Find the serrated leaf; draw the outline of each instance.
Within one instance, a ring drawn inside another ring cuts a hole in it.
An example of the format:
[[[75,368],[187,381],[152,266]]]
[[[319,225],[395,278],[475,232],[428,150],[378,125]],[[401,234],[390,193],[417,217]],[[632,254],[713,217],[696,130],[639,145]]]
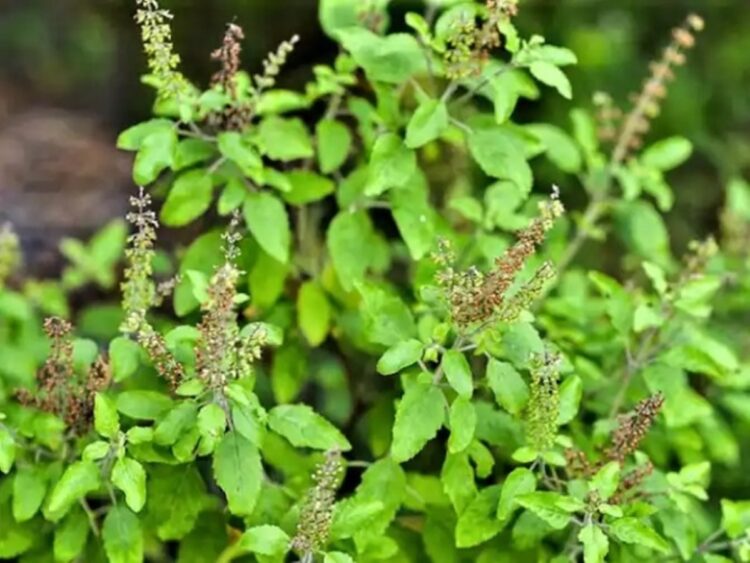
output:
[[[517,415],[524,409],[529,397],[529,391],[528,386],[522,377],[510,363],[498,361],[491,357],[487,365],[487,381],[494,394],[496,400],[499,405],[512,414]]]
[[[427,442],[435,437],[445,418],[445,399],[440,389],[431,384],[415,383],[407,389],[397,406],[392,439],[391,454],[394,460],[400,463],[407,461],[419,453]]]
[[[346,160],[350,150],[352,142],[352,135],[348,128],[342,123],[333,119],[323,119],[317,123],[316,130],[318,161],[321,172],[325,174],[329,174],[339,169]]]
[[[203,168],[186,172],[177,178],[172,186],[161,210],[160,217],[162,222],[167,226],[176,227],[187,225],[202,215],[210,208],[213,194],[213,184],[210,176]]]
[[[559,387],[559,409],[557,421],[557,425],[561,426],[568,423],[574,419],[578,412],[583,391],[583,384],[581,378],[577,375],[571,375],[566,378]]]
[[[410,148],[417,148],[430,142],[436,139],[448,128],[449,122],[449,117],[446,105],[442,100],[430,99],[421,103],[412,116],[407,126],[405,142],[406,146]]]
[[[531,169],[526,159],[522,143],[505,129],[501,127],[475,130],[469,137],[469,148],[473,157],[485,174],[495,178],[508,180],[514,183],[519,189],[524,198],[530,193],[533,181]]]
[[[20,523],[31,519],[37,512],[41,506],[47,491],[47,479],[40,467],[28,466],[23,468],[18,468],[13,479],[13,489],[12,512],[14,519]]]
[[[287,263],[289,259],[289,249],[291,241],[291,232],[287,212],[282,202],[275,196],[266,192],[256,192],[248,194],[243,208],[243,212],[248,228],[257,242],[265,252],[283,264]]]
[[[451,432],[448,444],[448,449],[450,453],[456,453],[465,450],[469,446],[473,439],[477,422],[477,416],[473,404],[470,399],[458,396],[452,403],[449,415],[449,420]]]
[[[94,405],[94,424],[96,432],[102,436],[111,439],[117,436],[120,430],[119,416],[114,401],[101,393],[96,393]]]
[[[645,149],[642,154],[640,160],[643,165],[649,167],[662,171],[667,171],[677,167],[688,159],[692,153],[693,148],[691,143],[687,138],[675,136],[658,141]]]
[[[565,99],[572,99],[572,88],[569,80],[563,71],[553,64],[545,61],[539,61],[531,64],[529,70],[534,77],[541,82],[556,89]]]
[[[260,493],[263,476],[263,472],[260,456],[256,447],[247,439],[234,431],[230,431],[223,438],[214,451],[213,464],[213,470],[216,481],[226,495],[229,508],[232,514],[240,516],[252,514]]]
[[[288,552],[290,545],[290,538],[281,528],[271,525],[261,525],[248,528],[242,535],[238,541],[238,548],[244,551],[261,555],[272,556],[278,556]]]
[[[497,519],[503,523],[507,522],[518,507],[515,501],[518,496],[530,493],[536,491],[536,478],[532,471],[526,468],[520,467],[510,472],[502,484],[502,488],[497,507]]]
[[[617,490],[620,480],[620,466],[618,462],[609,462],[600,469],[597,472],[591,479],[591,487],[599,492],[599,497],[603,500],[609,499]]]
[[[393,133],[387,133],[378,137],[374,145],[370,156],[367,186],[365,188],[365,195],[372,196],[377,196],[390,189],[404,186],[412,177],[416,169],[416,157],[413,151],[405,146],[401,138]]]
[[[100,474],[98,466],[94,463],[89,461],[82,461],[71,464],[65,471],[53,489],[49,498],[48,511],[53,521],[59,520],[75,502],[84,497],[89,493],[98,489],[100,485]]]
[[[383,375],[389,375],[394,374],[411,365],[419,361],[422,355],[423,345],[419,340],[413,339],[408,339],[395,344],[384,353],[377,362],[376,370]]]
[[[635,544],[655,550],[665,554],[670,552],[669,544],[647,523],[632,517],[625,517],[616,520],[610,524],[609,534],[623,543]]]
[[[606,535],[599,526],[589,523],[581,529],[578,535],[578,539],[583,545],[584,559],[584,563],[604,563],[607,554],[609,550],[609,542]]]
[[[262,120],[258,128],[258,137],[260,145],[268,157],[274,160],[289,161],[314,157],[314,152],[312,142],[308,132],[302,120],[298,118],[288,119],[275,116],[269,116]]]
[[[135,514],[122,505],[112,507],[105,518],[102,530],[102,538],[109,563],[141,563],[144,559],[144,541],[140,522]]]
[[[459,395],[466,398],[471,398],[473,391],[473,378],[470,366],[465,356],[462,352],[455,350],[449,350],[444,353],[441,363],[441,366],[450,385]]]
[[[273,431],[287,439],[291,444],[297,447],[306,447],[321,450],[337,449],[347,451],[351,449],[351,445],[341,432],[333,425],[307,405],[297,404],[299,405],[279,405],[270,410],[268,416],[268,425]]]
[[[133,512],[139,512],[144,506],[146,499],[146,474],[144,468],[139,462],[127,457],[123,457],[118,459],[113,467],[111,477],[112,483],[125,494],[127,504]]]
[[[501,485],[494,485],[481,490],[460,515],[456,527],[456,547],[465,548],[475,546],[487,541],[499,533],[504,524],[496,519],[496,512],[501,492]]]

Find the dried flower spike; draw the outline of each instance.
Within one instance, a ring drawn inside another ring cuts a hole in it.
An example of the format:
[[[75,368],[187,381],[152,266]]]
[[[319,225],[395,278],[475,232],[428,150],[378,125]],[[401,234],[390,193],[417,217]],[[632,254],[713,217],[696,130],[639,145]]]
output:
[[[252,113],[250,105],[247,101],[241,101],[237,87],[237,77],[241,64],[241,42],[245,37],[244,32],[241,27],[235,24],[228,24],[221,47],[215,50],[211,55],[212,59],[220,62],[221,68],[212,78],[212,85],[220,87],[229,97],[230,101],[229,105],[222,110],[209,115],[209,122],[212,126],[224,130],[242,131],[249,125],[252,118]]]
[[[653,423],[664,402],[664,396],[660,394],[655,394],[639,402],[631,412],[618,417],[618,426],[613,434],[611,447],[606,450],[607,459],[623,462],[627,456],[636,451]]]
[[[632,151],[637,149],[641,146],[643,137],[650,128],[650,120],[658,115],[662,100],[667,96],[667,84],[673,79],[673,68],[684,64],[685,58],[684,52],[695,45],[695,33],[701,31],[704,26],[703,20],[698,15],[690,14],[682,25],[672,31],[672,41],[664,50],[661,58],[650,65],[651,74],[644,82],[641,92],[633,98],[633,108],[625,117],[622,123],[612,155],[612,163],[617,164],[623,162]]]

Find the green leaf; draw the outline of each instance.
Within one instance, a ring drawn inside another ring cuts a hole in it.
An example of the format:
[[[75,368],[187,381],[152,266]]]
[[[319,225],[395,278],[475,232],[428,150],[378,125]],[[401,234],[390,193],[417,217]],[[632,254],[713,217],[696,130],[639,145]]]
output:
[[[396,343],[383,354],[378,361],[376,368],[378,372],[384,375],[392,375],[413,364],[421,359],[423,348],[423,343],[413,338]]]
[[[275,116],[271,116],[262,120],[258,128],[258,137],[260,145],[269,158],[286,162],[301,159],[310,158],[314,156],[312,141],[304,124],[300,118],[287,119]]]
[[[81,507],[74,507],[61,523],[56,526],[54,530],[53,553],[56,561],[73,561],[79,556],[85,547],[89,532],[90,526],[89,520]]]
[[[118,136],[116,144],[118,149],[132,151],[139,150],[145,139],[155,133],[174,130],[174,123],[166,119],[152,119],[132,126],[124,131]]]
[[[59,520],[69,509],[75,503],[90,493],[98,489],[100,485],[100,474],[98,466],[94,463],[89,461],[82,461],[74,463],[67,468],[53,489],[49,499],[48,510],[53,521]]]
[[[391,450],[391,456],[396,462],[402,463],[409,460],[419,453],[427,442],[434,438],[444,421],[445,417],[445,401],[442,391],[433,385],[421,383],[415,383],[408,388],[397,405]]]
[[[523,144],[516,135],[512,134],[505,128],[499,126],[491,129],[477,129],[469,137],[469,148],[473,157],[485,174],[492,177],[511,181],[518,187],[525,199],[529,195],[533,182],[532,171],[525,157]]]
[[[610,535],[622,542],[626,543],[639,545],[666,554],[670,552],[670,546],[650,525],[645,522],[632,517],[625,517],[616,520],[610,524],[609,531]]]
[[[364,320],[364,332],[369,341],[387,346],[392,346],[399,342],[413,337],[416,333],[415,322],[411,311],[405,303],[397,297],[374,285],[359,284],[357,288],[362,296],[361,313]]]
[[[556,89],[565,99],[572,99],[572,88],[569,80],[563,71],[553,64],[545,61],[539,61],[531,64],[529,70],[534,77],[541,82]]]
[[[368,180],[365,190],[365,195],[372,196],[377,196],[390,189],[404,186],[412,177],[416,170],[416,155],[411,149],[407,148],[400,137],[393,133],[387,133],[377,137],[370,156]]]
[[[641,200],[622,203],[615,208],[615,229],[618,235],[633,253],[640,257],[653,262],[661,266],[667,266],[670,260],[669,234],[662,217],[649,202]]]
[[[283,293],[285,281],[289,272],[289,268],[260,249],[258,255],[249,275],[249,284],[251,297],[253,306],[265,311],[270,308],[276,303]]]
[[[536,489],[536,478],[533,472],[526,468],[520,467],[510,472],[502,485],[502,489],[497,506],[497,519],[504,523],[508,522],[518,506],[515,499],[519,496],[534,492]]]
[[[133,512],[139,512],[144,506],[146,499],[146,474],[142,465],[136,461],[127,457],[123,457],[117,460],[113,467],[111,477],[112,483],[125,494],[127,504]]]
[[[15,459],[16,447],[12,436],[6,428],[0,425],[0,472],[5,474],[9,473]]]
[[[167,414],[157,425],[154,432],[154,442],[163,446],[169,446],[174,444],[182,435],[186,431],[195,424],[197,417],[197,405],[192,401],[186,401],[180,403]]]
[[[446,105],[442,100],[436,100],[430,99],[421,103],[410,119],[406,131],[405,143],[408,148],[417,148],[430,142],[438,138],[449,126],[449,117]]]
[[[553,528],[559,530],[565,528],[570,522],[572,513],[583,508],[583,503],[577,499],[559,493],[544,491],[536,491],[538,492],[529,493],[516,497],[516,502],[523,507],[532,512]]]
[[[120,382],[135,374],[139,365],[140,351],[140,347],[137,343],[130,339],[125,337],[117,337],[110,343],[109,350],[109,360],[113,378],[115,382]]]
[[[404,187],[390,191],[389,195],[393,217],[400,233],[408,248],[411,256],[414,260],[420,260],[434,247],[436,238],[434,217],[435,213],[429,201],[429,195],[426,180],[420,175],[415,175]]]
[[[455,350],[449,350],[444,353],[441,363],[441,366],[451,387],[462,397],[471,398],[473,391],[473,378],[470,366],[465,356],[462,352]]]
[[[331,322],[331,306],[323,290],[316,281],[307,281],[300,287],[297,298],[297,309],[299,328],[311,346],[318,346],[322,344],[328,334]]]
[[[551,125],[541,123],[526,126],[525,129],[529,131],[541,141],[544,146],[546,156],[562,171],[573,174],[579,172],[582,166],[582,157],[579,149],[574,140],[562,129]]]
[[[343,288],[348,291],[352,290],[357,282],[362,281],[368,268],[373,265],[372,244],[375,234],[370,218],[364,210],[352,212],[343,209],[334,218],[327,231],[327,245],[336,274]]]
[[[256,150],[246,143],[241,135],[237,132],[220,132],[217,137],[218,148],[222,155],[233,162],[246,174],[253,175],[263,168],[262,161]]]
[[[198,163],[205,162],[216,154],[214,145],[210,142],[200,139],[192,138],[188,138],[179,141],[174,158],[174,170],[177,171],[193,166]]]
[[[604,563],[607,554],[609,550],[609,542],[607,537],[600,527],[592,523],[589,523],[581,529],[578,535],[578,539],[583,545],[584,563]]]
[[[583,384],[581,378],[577,375],[571,375],[566,378],[559,387],[559,409],[557,421],[558,426],[566,424],[573,420],[578,413],[583,391]]]
[[[95,461],[103,458],[110,452],[110,443],[98,440],[87,445],[82,452],[82,460]]]
[[[179,176],[174,183],[161,210],[160,217],[162,222],[167,226],[176,227],[187,225],[202,215],[210,208],[213,194],[213,184],[210,176],[203,168],[186,172]]]
[[[195,465],[175,466],[155,465],[149,466],[149,474],[147,484],[147,512],[159,538],[164,541],[182,538],[192,530],[198,518],[199,514],[207,505],[209,500],[203,480]]]
[[[96,432],[104,437],[112,439],[116,437],[120,430],[119,416],[114,401],[101,393],[96,393],[94,405],[94,424]]]
[[[255,192],[248,194],[243,211],[246,222],[251,233],[262,249],[279,262],[286,264],[289,260],[289,249],[291,241],[291,232],[287,212],[282,202],[275,196],[265,192]]]
[[[496,400],[498,404],[511,414],[518,415],[523,409],[528,401],[529,395],[529,390],[527,385],[523,378],[510,363],[498,361],[493,358],[488,361],[487,370],[487,381],[494,394]]]
[[[641,163],[645,166],[653,168],[662,171],[667,171],[677,167],[687,160],[692,153],[693,148],[691,142],[687,139],[683,137],[672,137],[658,141],[651,145],[644,150],[641,156]]]
[[[284,554],[289,550],[290,542],[290,538],[281,528],[271,525],[262,525],[249,528],[242,535],[238,541],[238,546],[241,550],[262,555],[273,556],[278,556]]]
[[[47,491],[47,480],[41,468],[33,466],[28,466],[23,468],[18,468],[13,479],[13,492],[12,511],[14,519],[20,523],[32,519],[41,506]]]
[[[102,538],[109,563],[141,563],[144,559],[144,541],[140,522],[135,514],[122,505],[111,508],[106,517],[102,529]]]
[[[120,413],[135,419],[154,420],[160,418],[172,405],[172,400],[167,396],[161,393],[155,391],[139,390],[133,391],[125,391],[119,394],[116,401],[117,409]]]
[[[197,424],[199,430],[202,436],[212,439],[217,439],[223,436],[227,424],[225,411],[218,405],[213,402],[202,407],[198,413]]]
[[[501,492],[501,485],[493,485],[480,491],[467,507],[460,515],[456,527],[456,547],[465,548],[478,545],[492,538],[501,531],[504,524],[496,519],[496,512]]]
[[[599,492],[599,497],[603,500],[609,499],[617,490],[620,480],[620,466],[618,462],[609,462],[600,469],[596,473],[591,480],[591,487]]]
[[[312,172],[303,170],[299,170],[288,173],[287,176],[291,185],[291,190],[283,194],[283,197],[288,203],[296,205],[302,205],[320,200],[334,192],[335,188],[334,182],[329,179]]]
[[[316,124],[316,131],[318,158],[319,167],[322,173],[329,174],[339,169],[345,162],[351,148],[352,140],[352,135],[347,126],[337,120],[331,119],[323,119]]]
[[[721,526],[730,538],[735,539],[745,534],[750,528],[750,501],[735,501],[727,499],[721,499],[721,509],[722,515]]]
[[[338,429],[308,406],[299,404],[297,405],[279,405],[270,410],[268,416],[268,424],[271,429],[285,438],[295,447],[307,447],[320,450],[340,449],[347,452],[352,446]]]
[[[350,27],[338,30],[337,37],[345,49],[349,51],[354,59],[365,71],[370,79],[374,81],[396,84],[404,82],[414,75],[424,70],[426,64],[422,50],[414,36],[402,33],[393,34],[382,37],[364,28]]]
[[[143,186],[148,185],[158,178],[161,172],[173,165],[178,139],[173,126],[169,128],[162,128],[144,137],[141,142],[134,162],[133,173],[133,179],[136,184]]]
[[[473,440],[477,421],[477,416],[473,404],[470,399],[458,396],[453,402],[450,410],[449,419],[451,432],[448,444],[448,449],[450,453],[456,453],[465,450]]]
[[[324,556],[324,563],[354,563],[354,559],[346,553],[340,552],[327,552]]]
[[[215,449],[213,461],[213,470],[216,481],[226,495],[229,508],[232,514],[239,516],[252,514],[260,494],[263,477],[263,472],[260,456],[256,447],[248,440],[234,431],[229,431]]]
[[[455,510],[458,514],[462,513],[471,500],[475,495],[477,491],[474,478],[474,472],[469,461],[469,457],[467,452],[462,452],[457,454],[448,454],[443,465],[440,477],[445,493],[450,499]]]

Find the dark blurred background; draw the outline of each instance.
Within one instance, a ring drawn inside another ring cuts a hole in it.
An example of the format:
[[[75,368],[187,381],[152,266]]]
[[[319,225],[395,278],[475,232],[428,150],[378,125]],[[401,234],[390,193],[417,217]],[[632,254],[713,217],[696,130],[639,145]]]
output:
[[[122,211],[131,187],[128,157],[113,149],[118,131],[148,117],[154,93],[139,82],[145,65],[134,20],[135,0],[0,0],[0,222],[11,219],[20,229],[30,260],[38,272],[55,268],[56,242],[61,235],[84,236]],[[670,29],[693,10],[706,18],[707,27],[671,89],[669,99],[649,138],[682,133],[695,143],[697,152],[692,161],[668,177],[678,199],[668,218],[676,250],[688,240],[714,229],[726,178],[750,170],[750,0],[522,0],[517,24],[525,37],[537,31],[551,42],[571,47],[581,62],[571,73],[577,105],[587,105],[594,90],[607,90],[622,105],[640,85],[649,63],[669,39]],[[317,0],[163,0],[162,5],[174,12],[174,39],[186,73],[194,82],[205,85],[214,70],[209,52],[220,43],[226,22],[237,21],[246,31],[244,58],[248,70],[257,69],[265,53],[296,32],[302,39],[283,76],[282,86],[301,86],[311,75],[312,64],[331,60],[336,50],[317,25]],[[541,103],[530,103],[520,109],[522,121],[549,121],[567,128],[571,104],[548,92]],[[422,1],[392,1],[393,29],[401,28],[405,11],[423,9]],[[577,190],[574,180],[561,183],[575,205]]]

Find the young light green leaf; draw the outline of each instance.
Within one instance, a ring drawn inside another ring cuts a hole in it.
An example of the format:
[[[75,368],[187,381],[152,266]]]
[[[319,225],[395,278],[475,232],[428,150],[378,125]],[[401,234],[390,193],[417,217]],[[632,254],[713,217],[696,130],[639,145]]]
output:
[[[184,401],[168,412],[166,416],[156,426],[154,433],[154,442],[163,446],[169,446],[174,444],[182,435],[186,431],[195,424],[197,417],[197,405],[192,401]]]
[[[524,153],[524,146],[517,136],[511,133],[505,127],[500,126],[490,129],[477,129],[469,137],[469,148],[473,157],[485,174],[492,177],[511,181],[518,187],[524,198],[530,193],[533,181],[532,172]]]
[[[735,501],[728,499],[721,499],[721,506],[722,517],[721,524],[722,528],[730,538],[734,539],[739,537],[746,533],[750,528],[750,501],[745,500],[741,501]]]
[[[111,477],[112,483],[125,494],[127,504],[133,512],[139,512],[144,506],[146,499],[146,474],[144,468],[139,462],[127,457],[123,457],[118,459],[113,467]]]
[[[314,157],[314,152],[312,142],[308,132],[302,120],[298,118],[288,119],[275,116],[270,116],[262,120],[258,128],[258,138],[261,148],[269,158],[286,162],[301,159]]]
[[[290,545],[290,538],[281,528],[271,525],[259,525],[247,529],[242,535],[238,541],[239,549],[244,551],[261,555],[272,556],[278,556],[288,552]]]
[[[213,186],[211,177],[203,168],[186,172],[178,177],[171,188],[160,214],[161,221],[167,226],[176,227],[187,225],[202,215],[210,208],[213,194]]]
[[[448,128],[449,122],[449,117],[446,105],[442,100],[429,99],[421,103],[409,121],[406,131],[405,145],[409,148],[417,148],[430,142],[436,139]]]
[[[465,548],[478,545],[492,538],[500,532],[504,524],[496,519],[496,512],[501,492],[501,485],[494,485],[481,490],[461,514],[456,525],[456,547]]]
[[[449,350],[444,353],[441,363],[441,366],[451,387],[462,397],[467,398],[471,398],[473,391],[473,378],[470,366],[465,356],[462,352],[455,350]]]
[[[423,348],[423,343],[413,338],[396,343],[383,354],[378,361],[376,368],[378,372],[384,375],[392,375],[413,364],[421,359]]]
[[[135,419],[154,420],[162,416],[172,405],[172,400],[167,396],[156,391],[140,390],[133,391],[124,391],[117,396],[116,404],[119,412],[127,416]]]
[[[89,493],[98,489],[100,485],[100,472],[98,466],[90,461],[81,461],[74,463],[67,468],[53,489],[49,498],[48,511],[53,521],[59,520],[75,502],[84,497]]]
[[[72,561],[76,559],[84,549],[87,540],[90,527],[89,521],[85,513],[81,507],[74,507],[60,524],[54,527],[53,553],[56,561]]]
[[[417,41],[413,36],[403,33],[392,34],[382,37],[363,27],[352,27],[337,30],[336,36],[346,50],[350,52],[355,61],[363,68],[371,80],[396,84],[402,83],[425,68],[425,61],[423,53]]]
[[[329,330],[331,321],[331,306],[323,290],[316,281],[307,281],[300,287],[297,298],[298,323],[301,331],[311,346],[319,346],[325,340]]]
[[[263,472],[260,456],[256,447],[248,440],[234,431],[229,431],[215,449],[213,460],[213,470],[216,481],[226,495],[229,508],[232,514],[239,516],[252,514],[260,493],[263,476]]]
[[[609,499],[616,491],[620,481],[620,467],[619,463],[614,461],[606,464],[594,475],[591,481],[591,487],[599,493],[599,497],[603,500]]]
[[[8,474],[15,460],[16,449],[15,442],[11,434],[4,426],[0,426],[0,473]]]
[[[122,337],[117,337],[110,343],[109,352],[110,365],[114,382],[120,382],[135,374],[138,367],[141,350],[139,345],[134,341],[128,338]]]
[[[445,401],[442,391],[432,384],[415,383],[408,388],[397,405],[391,450],[391,454],[394,460],[400,463],[407,461],[419,453],[427,442],[435,437],[445,418]]]
[[[329,226],[327,233],[327,245],[333,266],[342,287],[348,291],[352,290],[356,283],[364,279],[366,272],[373,262],[371,251],[371,244],[375,234],[372,223],[366,212],[362,210],[353,212],[343,210],[338,213]]]
[[[541,82],[556,89],[565,99],[572,99],[572,88],[569,80],[563,71],[553,64],[545,61],[539,61],[531,64],[529,70],[534,77]]]
[[[271,429],[285,438],[295,447],[307,447],[320,450],[337,449],[347,451],[351,449],[351,445],[338,429],[307,405],[299,404],[295,405],[279,405],[270,410],[268,416],[268,424]]]
[[[106,516],[102,529],[102,538],[109,563],[141,563],[144,559],[144,545],[143,534],[138,517],[126,507],[121,505],[112,507]]]
[[[449,416],[449,420],[451,432],[448,444],[448,449],[450,453],[456,453],[465,450],[469,446],[473,439],[477,422],[477,416],[473,404],[470,399],[459,396],[452,403]]]
[[[641,163],[645,166],[653,168],[662,171],[667,171],[677,167],[689,158],[693,150],[692,143],[687,139],[683,137],[671,137],[659,141],[647,147],[641,156]]]
[[[41,506],[47,491],[47,480],[41,468],[32,466],[28,466],[23,468],[18,468],[13,479],[13,489],[12,512],[14,519],[20,523],[31,519],[37,512]]]
[[[487,381],[494,394],[497,403],[511,414],[517,415],[524,409],[529,397],[529,391],[528,386],[521,375],[518,372],[510,363],[498,361],[491,357],[487,365]]]
[[[368,181],[365,190],[365,195],[372,196],[377,196],[389,189],[404,186],[413,175],[416,169],[416,157],[414,152],[405,146],[401,138],[393,133],[387,133],[378,137],[372,150],[369,165]]]
[[[286,175],[291,187],[289,191],[282,193],[284,200],[291,204],[298,205],[302,205],[318,201],[333,193],[335,189],[335,185],[333,181],[314,172],[303,170],[298,170],[290,172]]]
[[[604,563],[607,554],[609,550],[609,542],[607,537],[600,527],[590,522],[580,530],[578,537],[579,541],[583,544],[584,558],[584,563]]]
[[[101,393],[96,393],[94,405],[94,424],[96,432],[106,438],[112,439],[116,437],[120,430],[119,416],[114,401]]]
[[[633,517],[625,517],[616,520],[610,524],[609,531],[610,535],[622,542],[626,543],[639,545],[666,554],[670,552],[670,547],[666,540],[655,531],[651,526],[644,521]]]
[[[504,523],[508,522],[512,515],[518,507],[515,501],[518,496],[534,492],[536,489],[536,478],[533,472],[526,468],[520,467],[510,472],[502,484],[502,488],[497,508],[497,519]]]
[[[324,556],[324,563],[354,563],[354,560],[348,554],[341,552],[327,552]]]
[[[333,119],[323,119],[317,123],[316,130],[318,161],[321,172],[325,174],[329,174],[339,169],[346,160],[350,150],[352,142],[352,135],[348,128],[342,123]]]
[[[233,131],[219,133],[217,137],[218,147],[222,155],[233,162],[246,174],[253,174],[262,169],[262,161],[256,150],[246,143],[240,133]]]
[[[559,409],[557,423],[560,426],[568,423],[574,419],[578,412],[583,390],[583,384],[581,378],[577,375],[571,375],[566,378],[559,387]]]
[[[585,507],[582,502],[575,498],[554,492],[542,491],[537,491],[532,493],[516,496],[516,502],[523,507],[530,511],[543,520],[553,528],[558,530],[566,527],[570,522],[572,513]]]
[[[268,192],[256,192],[248,194],[243,211],[248,228],[257,242],[265,252],[283,264],[287,263],[289,259],[289,249],[291,241],[291,233],[288,216],[283,204],[278,198]]]

